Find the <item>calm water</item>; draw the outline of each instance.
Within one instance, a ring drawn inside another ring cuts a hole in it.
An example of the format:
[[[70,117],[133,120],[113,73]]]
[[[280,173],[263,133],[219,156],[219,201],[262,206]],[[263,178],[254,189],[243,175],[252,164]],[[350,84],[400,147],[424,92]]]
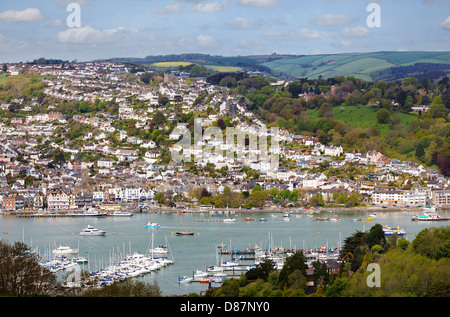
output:
[[[134,252],[147,254],[147,250],[153,246],[164,245],[170,247],[175,263],[142,278],[146,281],[157,282],[164,296],[181,295],[193,292],[198,293],[207,289],[208,285],[199,283],[178,284],[178,277],[185,275],[192,276],[194,270],[205,270],[205,266],[218,264],[217,244],[224,243],[226,248],[243,249],[257,245],[265,249],[269,246],[304,249],[319,248],[326,245],[331,248],[340,247],[344,239],[359,230],[364,231],[368,230],[376,223],[405,229],[407,233],[406,237],[410,242],[421,230],[434,226],[448,226],[450,222],[411,222],[411,217],[419,212],[388,212],[380,213],[371,221],[354,221],[353,218],[366,218],[369,214],[345,212],[339,213],[323,213],[319,215],[331,217],[337,215],[343,220],[338,222],[326,221],[317,221],[316,217],[291,215],[290,221],[285,221],[282,214],[278,213],[276,218],[270,213],[237,213],[224,216],[237,218],[237,222],[230,223],[222,222],[204,222],[198,220],[215,219],[206,213],[144,213],[136,214],[132,217],[80,218],[18,218],[10,216],[0,216],[0,238],[10,242],[21,241],[37,249],[42,257],[46,257],[55,248],[61,245],[66,245],[80,250],[80,256],[89,257],[89,264],[83,268],[93,271],[109,266],[114,260]],[[91,237],[79,236],[78,233],[88,225],[107,231],[106,236]],[[180,230],[181,224],[183,229],[195,231],[194,236],[176,236],[175,232]],[[144,224],[149,221],[156,222],[162,226],[156,229],[145,228]],[[242,220],[248,216],[256,221],[246,222]],[[443,216],[449,216],[449,212],[439,212]],[[258,220],[263,217],[268,221],[262,222]]]

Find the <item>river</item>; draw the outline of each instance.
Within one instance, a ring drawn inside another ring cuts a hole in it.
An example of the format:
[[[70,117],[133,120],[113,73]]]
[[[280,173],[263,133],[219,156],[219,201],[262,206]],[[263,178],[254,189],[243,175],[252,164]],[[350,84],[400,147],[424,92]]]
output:
[[[435,226],[447,226],[450,221],[430,222],[411,221],[411,217],[421,212],[414,211],[378,212],[372,221],[355,221],[356,218],[367,218],[370,213],[346,211],[340,212],[323,212],[319,214],[291,214],[288,222],[282,213],[246,212],[224,213],[223,218],[236,218],[237,222],[223,222],[221,217],[212,217],[208,212],[186,213],[160,212],[144,213],[136,213],[131,217],[81,217],[26,218],[4,215],[0,217],[0,238],[9,242],[21,241],[37,250],[42,258],[48,257],[52,250],[61,245],[79,249],[79,256],[87,257],[90,263],[83,265],[83,270],[96,271],[112,264],[120,258],[135,252],[146,254],[149,248],[161,245],[168,246],[171,252],[169,257],[173,257],[175,263],[141,278],[148,282],[156,282],[160,288],[163,296],[172,296],[203,292],[208,288],[208,284],[196,283],[178,284],[178,276],[191,276],[195,270],[205,270],[206,266],[218,264],[219,257],[217,245],[223,243],[226,249],[244,249],[259,246],[264,249],[271,246],[298,249],[311,249],[323,247],[338,248],[342,246],[344,239],[357,231],[367,231],[376,223],[404,229],[407,233],[405,237],[410,241],[423,229]],[[107,231],[106,236],[80,236],[79,232],[88,225]],[[194,231],[193,236],[177,236],[176,234],[181,228]],[[316,217],[330,217],[340,217],[342,221],[317,221]],[[161,228],[145,228],[144,224],[150,221],[160,224]],[[442,211],[440,215],[449,217],[450,213]],[[255,221],[243,221],[250,217]],[[267,221],[259,221],[263,217]]]

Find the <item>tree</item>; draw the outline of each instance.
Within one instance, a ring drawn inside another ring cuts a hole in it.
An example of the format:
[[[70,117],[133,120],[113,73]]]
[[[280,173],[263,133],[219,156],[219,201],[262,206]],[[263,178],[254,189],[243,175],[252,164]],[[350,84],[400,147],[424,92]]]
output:
[[[304,255],[303,252],[298,252],[293,255],[287,258],[279,275],[278,283],[281,288],[285,287],[288,282],[289,277],[294,271],[299,270],[304,277],[306,277],[306,270],[308,267],[306,263],[306,260]],[[306,280],[305,283],[306,285]]]
[[[326,289],[325,294],[326,297],[340,297],[342,296],[349,281],[349,279],[345,277],[344,277],[334,280],[333,283]]]
[[[166,200],[166,198],[164,194],[162,193],[156,193],[155,195],[155,199],[156,199],[158,203],[163,204]]]
[[[153,75],[153,74],[149,72],[145,72],[144,74],[140,75],[140,79],[143,83],[148,84],[152,81],[154,76]]]
[[[445,243],[437,248],[434,254],[434,259],[438,260],[445,257],[450,258],[450,240],[447,240]]]
[[[365,236],[365,243],[369,246],[367,247],[371,248],[375,245],[379,245],[383,246],[386,242],[386,240],[382,225],[380,224],[374,224],[376,225],[372,226],[368,233]]]
[[[324,199],[322,194],[318,192],[313,195],[310,200],[310,205],[313,206],[324,206],[325,204]]]
[[[258,206],[258,207],[263,205],[265,200],[267,200],[270,198],[270,194],[268,190],[259,190],[255,191],[252,191],[249,196],[249,198],[251,201],[253,206]]]
[[[328,272],[327,268],[327,264],[319,261],[318,261],[313,264],[314,271],[313,275],[315,284],[317,285],[321,284],[323,285],[327,285],[330,281],[330,275]]]
[[[433,258],[435,256],[435,252],[440,248],[439,254],[445,251],[448,246],[443,246],[450,238],[450,228],[440,228],[428,228],[421,231],[412,242],[413,249],[416,253],[420,254],[429,258]],[[440,257],[440,255],[437,256]]]
[[[10,245],[0,240],[0,294],[17,296],[36,295],[46,295],[50,294],[54,286],[56,286],[56,276],[39,264],[39,256],[35,253],[26,245],[18,241],[14,245]]]
[[[432,118],[445,118],[445,105],[444,105],[441,97],[440,96],[436,96],[433,100],[432,107],[431,105],[430,112]]]
[[[191,69],[190,72],[190,77],[206,77],[208,73],[207,69],[203,66],[195,64]]]
[[[251,280],[262,279],[266,281],[271,273],[275,271],[275,266],[272,260],[270,259],[266,259],[261,263],[256,266],[256,267],[251,269],[245,273],[247,280]]]
[[[117,282],[110,285],[99,288],[90,288],[82,294],[83,296],[96,297],[120,297],[124,298],[135,297],[160,297],[161,295],[160,289],[156,283],[146,283],[133,279],[128,279],[122,282]]]
[[[220,86],[224,86],[230,88],[235,87],[236,85],[236,80],[235,78],[230,76],[226,76],[221,80],[219,84]]]
[[[164,113],[163,113],[160,111],[156,111],[153,117],[153,120],[157,126],[158,126],[162,125],[165,121],[166,118],[165,117]]]
[[[415,157],[421,161],[423,161],[424,155],[425,155],[425,151],[423,146],[422,143],[419,143],[416,148],[415,153]]]
[[[169,103],[169,98],[165,95],[162,94],[158,96],[158,103],[160,106],[164,106]]]
[[[388,123],[390,118],[390,114],[389,110],[383,108],[379,110],[376,113],[377,122],[380,123]]]

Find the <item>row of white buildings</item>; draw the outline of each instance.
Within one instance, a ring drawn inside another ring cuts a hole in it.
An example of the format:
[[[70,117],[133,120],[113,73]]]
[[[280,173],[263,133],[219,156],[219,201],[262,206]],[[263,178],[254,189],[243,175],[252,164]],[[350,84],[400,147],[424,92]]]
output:
[[[386,189],[375,189],[372,194],[372,203],[379,205],[387,205],[410,206],[425,206],[427,201],[430,197],[432,193],[430,189],[426,188],[406,190],[395,188],[388,188]]]

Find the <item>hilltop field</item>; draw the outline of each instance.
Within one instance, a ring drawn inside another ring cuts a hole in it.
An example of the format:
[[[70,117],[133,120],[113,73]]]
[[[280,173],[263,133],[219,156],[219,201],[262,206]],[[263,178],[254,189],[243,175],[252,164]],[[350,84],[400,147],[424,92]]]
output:
[[[377,123],[376,112],[379,108],[369,107],[365,105],[348,106],[343,104],[339,106],[332,107],[332,111],[334,115],[334,119],[353,126],[357,129],[365,129],[373,127],[380,131],[380,135],[383,136],[387,134],[391,129],[390,125],[383,123]],[[418,118],[418,113],[412,113],[397,112],[400,119],[400,123],[406,128],[408,128],[410,121]],[[312,109],[308,113],[311,120],[319,119],[318,109]]]
[[[388,80],[397,80],[399,76],[409,76],[419,72],[427,73],[439,71],[450,73],[450,53],[446,52],[378,52],[374,53],[352,54],[340,54],[332,55],[328,54],[318,55],[311,55],[288,58],[283,58],[262,64],[268,68],[280,71],[292,77],[307,78],[317,78],[321,75],[324,79],[342,75],[345,76],[353,76],[367,81]]]

